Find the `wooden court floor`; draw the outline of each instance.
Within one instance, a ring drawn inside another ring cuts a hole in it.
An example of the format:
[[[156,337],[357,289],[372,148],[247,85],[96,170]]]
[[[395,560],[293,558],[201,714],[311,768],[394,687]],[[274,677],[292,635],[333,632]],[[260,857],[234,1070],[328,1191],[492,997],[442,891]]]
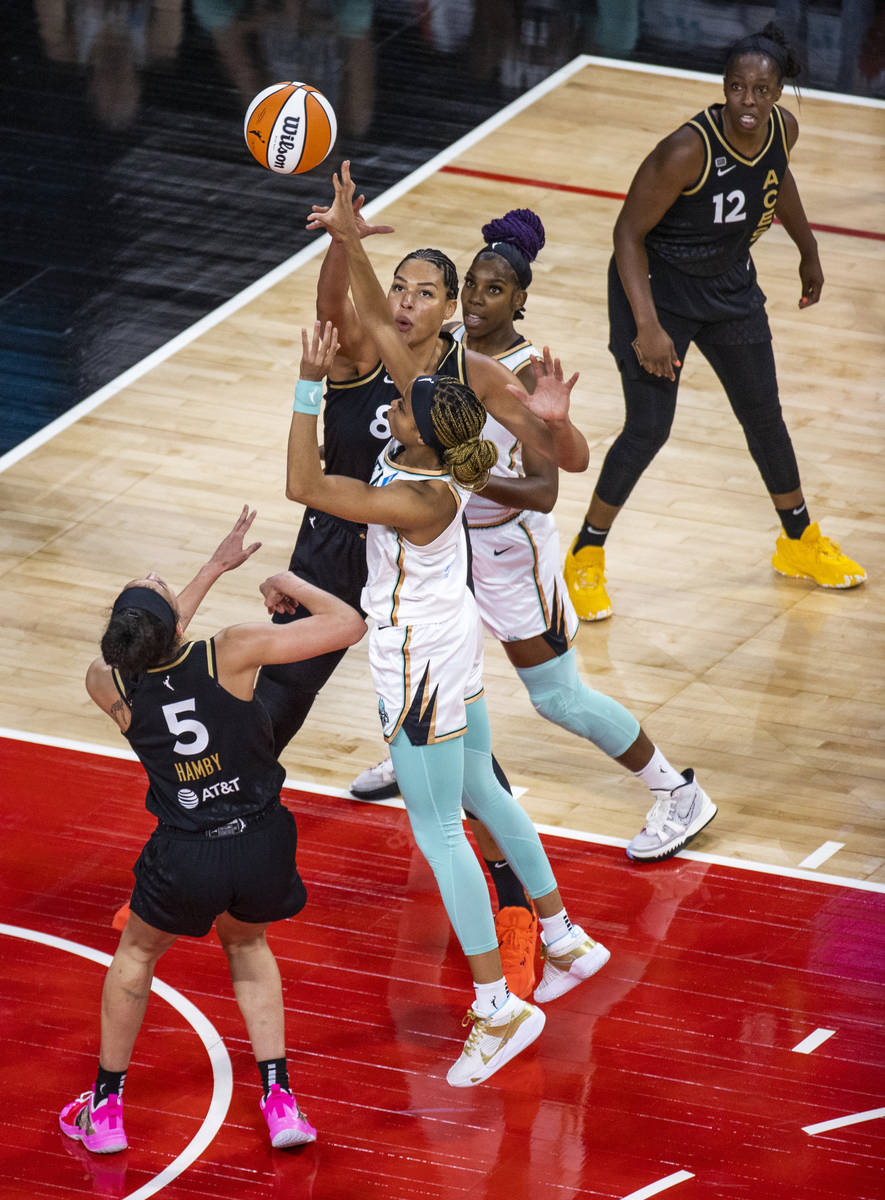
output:
[[[687,358],[673,435],[632,495],[606,547],[613,620],[580,629],[576,648],[587,679],[631,708],[676,766],[692,766],[720,808],[717,819],[694,845],[695,856],[654,870],[645,879],[681,877],[685,863],[707,863],[743,903],[769,875],[736,873],[727,860],[758,863],[842,896],[840,885],[808,882],[811,872],[856,882],[875,900],[885,884],[883,626],[881,591],[885,521],[883,367],[885,216],[881,193],[885,121],[881,106],[784,95],[801,122],[793,168],[810,218],[817,228],[826,280],[822,304],[800,314],[796,255],[782,228],[773,228],[754,253],[772,321],[782,396],[812,517],[868,569],[866,585],[842,594],[782,579],[770,569],[777,522],[724,397],[699,354]],[[263,550],[238,573],[223,578],[194,623],[198,635],[261,613],[257,582],[286,563],[301,511],[283,499],[284,450],[301,325],[311,320],[319,257],[306,255],[290,273],[204,330],[0,474],[4,524],[0,544],[0,728],[117,749],[121,740],[84,694],[82,678],[100,635],[104,610],[122,582],[151,567],[183,585],[247,501],[257,506]],[[619,428],[622,410],[617,374],[606,348],[605,270],[618,203],[638,162],[659,137],[719,95],[717,82],[586,62],[393,196],[382,209],[396,233],[369,246],[383,280],[408,248],[437,243],[464,269],[481,241],[479,226],[511,207],[533,207],[546,223],[548,242],[537,264],[524,328],[581,373],[573,414],[591,443],[591,466],[584,476],[562,476],[556,513],[564,549],[583,514],[605,449]],[[488,643],[486,685],[496,750],[532,818],[547,828],[587,835],[637,880],[619,848],[642,824],[646,791],[597,751],[536,716],[498,646]],[[383,756],[363,643],[349,653],[283,760],[288,776],[306,788],[340,792],[361,769]],[[849,910],[844,935],[873,955],[877,907],[864,922]],[[83,890],[49,892],[34,921],[50,932],[55,909],[81,903]],[[122,848],[100,819],[91,832],[97,843]],[[678,975],[668,985],[687,996],[698,980]],[[814,1003],[819,1025],[827,1026],[830,1001]],[[327,175],[316,173],[318,203],[328,196]],[[516,1191],[507,1172],[493,1200]],[[774,901],[779,910],[798,899],[789,889]],[[625,1196],[601,1184],[583,1195]],[[713,1182],[699,1196],[731,1195]],[[587,1144],[580,1130],[566,1144]]]

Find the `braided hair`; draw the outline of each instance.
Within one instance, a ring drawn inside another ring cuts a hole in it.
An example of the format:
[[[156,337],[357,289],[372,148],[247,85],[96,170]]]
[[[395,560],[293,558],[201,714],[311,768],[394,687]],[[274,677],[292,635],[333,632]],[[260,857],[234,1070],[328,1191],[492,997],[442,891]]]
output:
[[[486,410],[471,388],[452,377],[442,376],[437,382],[430,414],[434,432],[443,449],[442,462],[457,483],[471,490],[479,490],[486,485],[490,471],[497,461],[498,453],[496,445],[491,441],[480,437],[486,418]]]
[[[785,33],[776,23],[770,22],[760,31],[746,36],[733,44],[727,54],[724,70],[726,76],[737,59],[747,55],[759,55],[768,58],[776,69],[778,86],[784,79],[795,81],[801,72],[801,63],[792,49],[788,46]]]
[[[398,274],[405,263],[413,259],[417,259],[429,262],[441,272],[448,300],[457,299],[459,288],[459,280],[457,270],[452,260],[443,252],[437,249],[429,248],[422,248],[409,253],[396,267],[394,274]]]
[[[541,219],[530,209],[515,209],[507,212],[503,217],[495,219],[483,226],[481,232],[487,243],[475,257],[474,261],[496,256],[505,260],[511,268],[518,287],[523,290],[528,288],[532,280],[531,264],[545,244],[545,232]],[[514,320],[523,319],[525,310],[521,308],[514,313]]]

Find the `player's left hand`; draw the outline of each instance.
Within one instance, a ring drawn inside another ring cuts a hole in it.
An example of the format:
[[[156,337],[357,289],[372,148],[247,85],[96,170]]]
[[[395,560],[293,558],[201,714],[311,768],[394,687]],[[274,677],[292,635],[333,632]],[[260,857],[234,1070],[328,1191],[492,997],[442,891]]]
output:
[[[262,546],[259,540],[244,548],[243,541],[255,518],[257,510],[252,509],[245,505],[232,529],[219,544],[208,561],[210,566],[214,567],[219,575],[240,566]]]
[[[802,292],[799,304],[800,310],[815,304],[820,300],[824,279],[819,258],[816,253],[800,259],[799,270]]]
[[[516,385],[508,385],[508,389],[522,401],[528,409],[545,422],[561,422],[568,419],[571,392],[579,377],[578,373],[574,373],[568,380],[565,379],[560,360],[553,357],[549,348],[544,346],[542,360],[532,356],[531,363],[535,378],[535,388],[531,394]]]

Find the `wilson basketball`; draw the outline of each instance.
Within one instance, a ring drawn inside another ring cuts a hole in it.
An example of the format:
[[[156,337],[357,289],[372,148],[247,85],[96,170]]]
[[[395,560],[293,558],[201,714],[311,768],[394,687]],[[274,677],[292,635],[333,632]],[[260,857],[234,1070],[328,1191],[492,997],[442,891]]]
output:
[[[334,146],[337,133],[337,123],[333,107],[323,94],[308,84],[297,82],[285,82],[272,85],[255,96],[247,110],[244,123],[244,134],[248,150],[261,165],[276,173],[291,174],[307,172],[322,162]]]

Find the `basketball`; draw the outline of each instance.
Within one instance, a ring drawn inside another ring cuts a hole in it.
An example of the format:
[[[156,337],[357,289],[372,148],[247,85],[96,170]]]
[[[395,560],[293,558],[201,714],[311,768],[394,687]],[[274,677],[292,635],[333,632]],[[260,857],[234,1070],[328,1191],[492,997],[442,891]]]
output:
[[[244,134],[248,150],[261,165],[276,173],[297,174],[307,172],[322,162],[333,148],[337,133],[337,122],[333,107],[323,94],[308,84],[297,82],[285,82],[272,85],[256,95],[249,105],[244,122]]]

